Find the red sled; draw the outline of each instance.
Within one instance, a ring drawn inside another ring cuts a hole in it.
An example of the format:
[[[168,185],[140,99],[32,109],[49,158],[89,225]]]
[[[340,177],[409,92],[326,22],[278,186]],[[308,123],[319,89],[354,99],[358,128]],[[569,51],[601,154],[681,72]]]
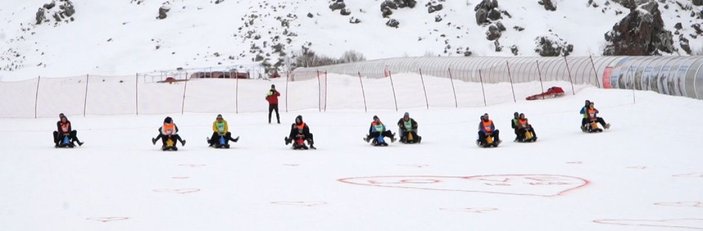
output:
[[[562,88],[558,87],[549,87],[547,91],[540,94],[533,95],[526,98],[526,100],[535,100],[542,99],[559,97],[564,95],[564,91]]]

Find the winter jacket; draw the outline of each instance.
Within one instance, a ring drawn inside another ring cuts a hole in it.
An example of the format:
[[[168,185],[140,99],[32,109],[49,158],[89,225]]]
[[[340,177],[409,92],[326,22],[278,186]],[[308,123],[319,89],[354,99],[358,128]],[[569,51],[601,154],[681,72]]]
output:
[[[408,121],[403,120],[403,118],[401,118],[398,122],[397,124],[400,128],[401,131],[413,131],[417,130],[418,126],[418,125],[414,119],[410,118],[409,119]],[[408,126],[409,124],[409,128]]]
[[[162,135],[172,135],[177,134],[178,130],[177,125],[176,127],[175,123],[164,123],[163,125],[159,130]]]
[[[277,91],[273,89],[271,89],[268,93],[265,99],[267,100],[270,105],[273,105],[278,104],[278,96],[280,96],[280,93]]]
[[[369,131],[369,133],[378,132],[383,133],[386,129],[385,130],[385,126],[382,122],[378,121],[380,122],[373,121],[375,122],[372,122]]]
[[[496,129],[492,120],[485,121],[481,120],[483,121],[480,121],[479,126],[478,124],[479,131],[483,131],[485,133],[491,133]]]
[[[228,125],[227,121],[223,119],[221,122],[215,121],[214,121],[212,126],[213,132],[215,132],[221,134],[226,134],[228,131]]]
[[[309,129],[309,128],[306,123],[302,122],[299,124],[293,123],[291,127],[291,130],[289,136],[290,139],[295,139],[297,134],[300,133],[304,135],[306,139],[311,137],[311,135]]]

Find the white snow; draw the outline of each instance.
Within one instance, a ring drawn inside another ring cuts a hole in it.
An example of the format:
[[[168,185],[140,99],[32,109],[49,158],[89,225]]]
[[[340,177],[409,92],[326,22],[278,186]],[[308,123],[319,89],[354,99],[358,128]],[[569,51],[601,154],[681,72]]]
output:
[[[267,124],[265,112],[223,113],[234,135],[242,138],[227,151],[208,148],[204,137],[211,135],[211,124],[219,110],[208,113],[141,115],[68,115],[85,146],[72,149],[55,149],[50,140],[57,118],[21,119],[0,118],[0,222],[3,230],[380,230],[656,230],[703,229],[703,159],[696,145],[702,138],[699,125],[703,102],[688,98],[667,96],[649,92],[578,87],[575,95],[565,86],[566,96],[549,100],[512,102],[512,95],[499,85],[487,85],[488,90],[502,92],[489,94],[489,107],[483,107],[479,92],[460,96],[460,108],[454,108],[451,93],[436,95],[429,110],[425,109],[424,96],[400,80],[411,76],[395,75],[401,109],[395,112],[392,98],[377,93],[386,87],[378,80],[368,80],[367,97],[373,97],[373,108],[364,113],[351,91],[329,92],[328,111],[308,110],[282,111],[282,124]],[[423,143],[416,145],[393,143],[388,147],[373,147],[362,141],[373,115],[378,115],[393,131],[397,130],[396,122],[405,110],[419,122]],[[177,152],[163,152],[149,142],[166,115],[173,117],[188,143]],[[294,117],[300,114],[311,127],[318,151],[292,151],[282,142]],[[593,100],[603,117],[614,126],[601,134],[584,134],[579,129],[580,116],[578,112],[585,99]],[[498,148],[484,149],[475,146],[478,117],[486,112],[491,115],[504,141]],[[539,140],[530,144],[514,143],[509,121],[514,111],[524,112],[535,127]],[[354,79],[335,75],[328,83],[330,89],[349,89]],[[441,79],[425,78],[429,89],[442,89],[447,83]],[[241,96],[254,99],[265,109],[264,90]],[[540,91],[532,87],[515,89],[521,93]],[[215,80],[200,83],[222,84]]]
[[[279,42],[285,42],[284,30],[276,17],[291,19],[289,31],[297,34],[286,47],[286,54],[301,54],[303,44],[311,43],[310,49],[318,54],[338,58],[347,50],[359,51],[368,59],[423,55],[462,56],[467,46],[474,56],[513,56],[509,48],[514,45],[519,46],[519,56],[535,56],[535,37],[555,34],[575,47],[572,56],[600,55],[605,45],[604,34],[629,13],[627,9],[615,3],[606,6],[604,0],[595,0],[599,8],[589,7],[585,1],[555,0],[557,11],[547,11],[535,1],[513,0],[499,0],[499,8],[511,13],[511,18],[505,16],[501,21],[507,29],[498,40],[503,47],[502,52],[495,52],[494,42],[486,40],[487,25],[476,25],[474,7],[479,1],[445,1],[443,10],[428,15],[425,5],[429,1],[419,0],[415,9],[397,9],[390,17],[400,22],[400,28],[390,28],[384,24],[388,19],[382,17],[379,8],[381,1],[345,1],[351,15],[342,17],[338,11],[330,11],[328,1],[300,1],[278,0],[257,1],[229,0],[216,4],[211,1],[170,1],[171,8],[166,19],[156,20],[161,1],[93,1],[75,1],[75,21],[54,26],[54,21],[35,26],[35,11],[49,0],[13,0],[0,13],[0,42],[3,48],[0,54],[7,59],[0,61],[0,68],[17,65],[15,72],[1,71],[8,79],[25,79],[40,76],[73,76],[89,74],[110,75],[126,75],[179,68],[232,67],[251,64],[254,54],[248,52],[253,43],[272,55],[272,64],[278,54],[271,53],[272,37],[281,36]],[[680,21],[683,25],[682,34],[689,39],[693,51],[703,50],[703,35],[694,39],[687,35],[695,33],[691,25],[702,21],[669,0],[667,10],[660,4],[666,28],[674,33],[674,24]],[[257,40],[244,38],[248,30],[254,30],[263,37]],[[252,26],[244,26],[251,15],[256,15]],[[361,24],[349,24],[350,17],[361,19]],[[691,6],[694,11],[700,12],[703,7]],[[514,26],[526,28],[521,32],[515,31]],[[447,44],[452,46],[445,55],[444,50]],[[678,36],[674,37],[674,44],[678,48]],[[444,19],[440,22],[435,22],[436,15]],[[66,61],[81,65],[66,65]],[[314,18],[306,17],[309,12]]]

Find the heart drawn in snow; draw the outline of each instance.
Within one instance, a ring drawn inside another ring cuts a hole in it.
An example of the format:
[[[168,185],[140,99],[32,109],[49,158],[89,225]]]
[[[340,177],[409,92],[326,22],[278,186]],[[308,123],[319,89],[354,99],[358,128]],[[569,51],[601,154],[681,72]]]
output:
[[[664,219],[660,220],[648,219],[606,219],[594,220],[593,222],[601,224],[619,225],[628,226],[658,227],[669,228],[692,229],[699,230],[703,230],[703,219],[695,218],[680,218],[678,219]]]
[[[529,196],[539,196],[550,197],[563,195],[568,192],[588,185],[589,181],[581,178],[569,176],[542,174],[504,174],[500,175],[453,176],[383,176],[361,177],[352,177],[337,180],[343,183],[368,186],[428,190],[466,192],[473,192]]]

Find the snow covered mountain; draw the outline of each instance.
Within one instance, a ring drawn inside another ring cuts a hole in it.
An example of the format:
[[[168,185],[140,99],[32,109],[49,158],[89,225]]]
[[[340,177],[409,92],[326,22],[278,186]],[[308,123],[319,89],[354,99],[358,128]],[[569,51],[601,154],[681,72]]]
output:
[[[233,68],[263,64],[269,70],[280,68],[302,56],[338,58],[344,54],[371,59],[405,56],[460,56],[653,55],[686,55],[703,53],[703,3],[699,0],[523,0],[345,0],[266,0],[260,1],[226,0],[197,1],[191,0],[153,1],[147,0],[113,1],[31,0],[7,0],[0,11],[0,77],[6,80],[45,76],[69,76],[87,74],[129,74],[159,70],[211,67]]]

